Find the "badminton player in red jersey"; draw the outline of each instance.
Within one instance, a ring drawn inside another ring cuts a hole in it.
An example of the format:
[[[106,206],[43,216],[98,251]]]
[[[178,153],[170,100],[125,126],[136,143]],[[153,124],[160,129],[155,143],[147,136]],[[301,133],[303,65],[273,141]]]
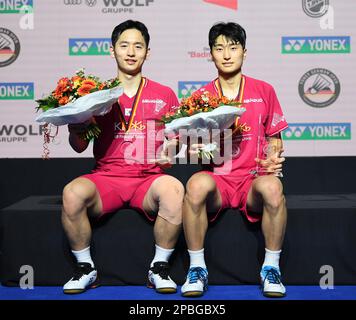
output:
[[[143,213],[149,220],[154,220],[155,254],[148,271],[148,285],[163,294],[176,292],[176,283],[170,278],[168,260],[172,253],[181,229],[184,186],[174,177],[164,174],[163,169],[170,162],[164,158],[152,162],[163,143],[164,138],[161,130],[155,128],[155,122],[178,106],[177,97],[171,89],[142,76],[142,67],[149,53],[149,43],[150,37],[146,26],[141,22],[128,20],[115,27],[112,33],[112,44],[111,53],[117,64],[117,76],[125,91],[108,114],[94,118],[102,132],[95,140],[93,149],[96,165],[92,172],[75,179],[65,186],[63,193],[62,223],[77,263],[73,277],[63,287],[65,293],[80,293],[97,284],[97,271],[91,256],[90,245],[92,231],[88,217],[100,217],[125,206],[129,206]],[[83,152],[88,146],[88,141],[82,139],[81,134],[89,123],[69,125],[69,143],[76,152]],[[111,255],[120,255],[119,251]]]
[[[247,76],[242,73],[242,66],[246,56],[246,32],[239,24],[231,23],[218,23],[211,28],[209,34],[209,44],[213,61],[218,71],[218,77],[200,90],[209,92],[216,96],[225,96],[230,99],[238,100],[246,110],[232,128],[232,150],[230,160],[230,170],[226,173],[226,167],[212,166],[207,170],[194,174],[187,183],[185,198],[183,206],[183,225],[190,258],[190,266],[186,280],[182,288],[182,295],[186,297],[203,295],[208,286],[208,272],[204,257],[204,241],[209,221],[213,221],[224,208],[236,208],[243,212],[250,222],[255,222],[262,219],[262,229],[265,240],[265,259],[260,272],[263,294],[269,297],[283,297],[286,291],[282,283],[279,261],[285,230],[287,218],[286,204],[281,181],[277,176],[281,173],[283,163],[281,133],[288,126],[274,90],[270,84]],[[235,252],[238,256],[238,247]],[[193,145],[191,151],[195,152]]]

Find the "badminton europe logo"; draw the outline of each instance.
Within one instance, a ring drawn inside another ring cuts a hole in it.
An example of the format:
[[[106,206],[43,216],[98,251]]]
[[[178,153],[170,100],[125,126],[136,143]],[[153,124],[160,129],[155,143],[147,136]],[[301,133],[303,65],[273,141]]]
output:
[[[202,0],[205,2],[217,5],[228,8],[233,10],[237,10],[238,6],[238,0]]]
[[[309,105],[313,107],[319,108],[326,107],[330,105],[335,102],[338,97],[340,93],[340,82],[336,75],[332,72],[326,69],[320,68],[315,68],[305,73],[301,78],[299,82],[299,94],[303,101]]]

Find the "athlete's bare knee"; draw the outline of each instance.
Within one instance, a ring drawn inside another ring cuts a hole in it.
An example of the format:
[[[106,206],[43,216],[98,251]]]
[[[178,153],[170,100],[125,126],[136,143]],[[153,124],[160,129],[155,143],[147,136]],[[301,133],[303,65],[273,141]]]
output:
[[[159,215],[166,220],[174,225],[178,225],[182,223],[182,208],[184,193],[184,187],[182,183],[174,178],[175,180],[170,181],[169,186],[167,185],[163,191],[160,197],[159,206]]]
[[[95,195],[95,193],[92,189],[91,185],[84,182],[76,179],[65,186],[63,190],[62,200],[63,202],[63,210],[64,214],[70,216],[79,214],[83,209],[87,207],[89,202],[92,200]]]
[[[198,206],[204,203],[208,197],[209,193],[213,191],[212,179],[208,175],[204,174],[196,174],[190,178],[187,184],[186,188],[185,201],[194,206]]]
[[[279,179],[273,176],[270,176],[269,178],[265,180],[261,186],[262,192],[261,192],[265,203],[271,207],[276,208],[280,207],[281,205],[285,203],[285,198],[283,192],[283,186]]]

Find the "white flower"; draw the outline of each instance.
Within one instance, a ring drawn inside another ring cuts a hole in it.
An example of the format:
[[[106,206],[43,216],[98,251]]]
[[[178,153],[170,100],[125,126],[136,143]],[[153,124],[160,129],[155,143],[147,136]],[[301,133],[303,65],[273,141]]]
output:
[[[202,151],[207,152],[212,152],[216,150],[217,149],[217,145],[214,141],[214,143],[210,143],[205,145],[205,146],[201,148]]]
[[[205,147],[200,148],[199,151],[198,156],[203,159],[203,158],[212,159],[214,158],[214,156],[213,152],[217,150],[217,145],[214,141],[214,143],[210,143],[203,146]]]

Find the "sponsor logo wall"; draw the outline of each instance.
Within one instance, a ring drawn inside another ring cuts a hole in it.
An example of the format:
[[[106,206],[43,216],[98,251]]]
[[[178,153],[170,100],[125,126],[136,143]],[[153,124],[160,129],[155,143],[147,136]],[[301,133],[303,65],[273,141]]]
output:
[[[356,22],[352,14],[356,9],[356,2],[347,0],[252,1],[248,0],[52,0],[0,0],[0,158],[41,158],[43,148],[43,126],[35,121],[37,115],[35,101],[53,90],[59,78],[72,75],[80,68],[103,79],[115,77],[116,71],[116,62],[110,55],[111,35],[112,29],[119,23],[127,19],[142,20],[148,27],[151,37],[151,56],[144,66],[144,75],[173,88],[179,99],[186,97],[216,77],[216,70],[212,62],[208,42],[208,30],[217,21],[236,21],[242,24],[247,32],[247,57],[243,69],[246,75],[266,81],[274,86],[290,127],[283,133],[286,156],[356,156],[355,128],[356,124],[355,81],[356,60],[353,45],[356,34]],[[68,144],[68,129],[64,126],[51,128],[51,135],[57,136],[50,145],[50,157],[92,157],[91,147],[82,154],[75,153]]]

